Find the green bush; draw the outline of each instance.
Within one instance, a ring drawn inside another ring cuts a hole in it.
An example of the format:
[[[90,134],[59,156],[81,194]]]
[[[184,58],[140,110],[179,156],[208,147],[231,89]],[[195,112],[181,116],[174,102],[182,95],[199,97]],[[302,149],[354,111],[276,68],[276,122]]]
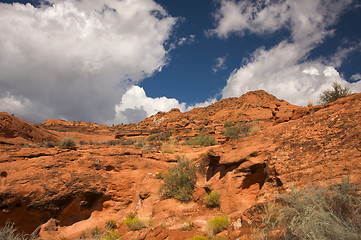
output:
[[[206,134],[200,134],[193,138],[192,138],[188,141],[183,144],[188,145],[193,145],[208,146],[212,146],[217,144],[217,143],[214,137]]]
[[[333,86],[332,84],[333,89],[331,90],[327,90],[323,91],[319,98],[320,99],[320,103],[325,104],[335,101],[340,98],[345,97],[351,93],[350,89],[346,87],[342,87],[341,84],[337,83],[338,82],[333,82]]]
[[[112,230],[116,228],[116,220],[114,219],[110,219],[112,220],[108,220],[105,225],[106,225],[106,229],[108,230]]]
[[[44,141],[42,144],[42,146],[50,148],[57,146],[56,145],[54,142],[50,141]]]
[[[206,227],[207,231],[210,236],[213,236],[227,229],[230,225],[230,221],[227,215],[221,215],[218,217],[216,217],[207,222]]]
[[[102,234],[100,231],[98,227],[96,227],[92,229],[91,234],[93,238],[98,239],[99,239]]]
[[[257,123],[252,124],[246,123],[241,123],[239,126],[241,132],[246,136],[250,136],[256,134],[259,130],[259,123],[255,122]]]
[[[228,122],[224,123],[224,128],[232,127],[235,126],[235,123],[231,121],[226,121]]]
[[[142,147],[146,145],[146,139],[142,137],[137,137],[135,140],[134,145],[138,147]]]
[[[76,142],[73,138],[69,137],[66,137],[64,138],[60,141],[58,146],[60,147],[58,148],[64,149],[68,149],[75,150],[76,148]]]
[[[165,176],[164,183],[161,187],[161,193],[166,197],[170,198],[174,198],[185,202],[190,200],[192,196],[194,187],[196,182],[196,167],[191,165],[190,160],[186,159],[182,159],[178,158],[177,164],[172,168],[169,171]]]
[[[205,200],[207,207],[218,207],[220,204],[220,195],[219,191],[215,190],[212,191],[208,194],[207,195],[205,199]]]
[[[290,195],[279,195],[285,205],[279,209],[276,220],[270,221],[273,224],[270,224],[264,219],[263,231],[261,233],[261,237],[266,238],[271,235],[274,229],[282,229],[284,232],[284,239],[323,239],[360,240],[361,224],[361,198],[358,192],[356,185],[350,184],[349,179],[342,179],[341,184],[330,184],[328,187],[312,186],[308,189],[298,191],[293,189]]]
[[[170,136],[173,134],[171,133],[173,132],[169,131],[165,133],[163,132],[157,135],[157,140],[162,141],[168,141]]]
[[[231,126],[226,128],[225,127],[224,134],[225,136],[231,138],[237,138],[240,132],[240,128],[236,126]]]
[[[151,142],[157,139],[157,135],[153,134],[153,135],[148,136],[147,141]]]
[[[3,240],[33,240],[37,239],[36,233],[35,232],[30,235],[30,236],[23,234],[18,233],[16,228],[15,228],[13,223],[11,223],[7,222],[4,226],[0,227],[0,239]]]
[[[196,236],[190,239],[188,240],[208,240],[208,238],[203,236]]]
[[[116,231],[108,232],[104,237],[103,235],[102,240],[121,240],[121,238],[122,234],[119,231],[115,230]]]
[[[146,226],[143,220],[139,219],[138,217],[133,214],[131,214],[124,220],[124,224],[132,231],[140,230],[141,229],[145,227],[147,227]]]

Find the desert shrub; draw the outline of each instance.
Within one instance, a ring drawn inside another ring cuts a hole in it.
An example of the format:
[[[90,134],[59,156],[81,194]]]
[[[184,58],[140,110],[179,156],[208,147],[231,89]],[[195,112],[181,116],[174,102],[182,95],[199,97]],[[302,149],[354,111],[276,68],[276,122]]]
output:
[[[235,124],[233,121],[228,121],[224,123],[224,128],[232,127],[236,125]]]
[[[357,187],[349,182],[349,178],[343,179],[340,184],[331,184],[327,187],[311,186],[307,189],[298,191],[294,190],[288,195],[281,195],[280,197],[285,204],[279,210],[276,220],[271,220],[272,225],[268,224],[264,221],[265,225],[268,227],[268,231],[263,235],[267,237],[271,233],[273,229],[284,229],[284,239],[321,239],[360,240],[361,224],[361,198],[357,193]]]
[[[259,124],[257,123],[255,124],[253,124],[249,130],[248,132],[248,136],[251,136],[259,132],[260,130]]]
[[[145,145],[146,145],[146,139],[142,137],[139,137],[135,139],[134,144],[135,146],[142,147]]]
[[[120,240],[122,235],[119,231],[115,230],[116,231],[109,232],[101,238],[103,239],[101,240]]]
[[[208,238],[203,236],[196,236],[190,239],[188,240],[208,240]]]
[[[263,214],[262,222],[262,226],[258,228],[253,228],[253,238],[251,239],[268,239],[268,236],[271,236],[272,232],[277,226],[278,222],[278,218],[280,214],[280,207],[276,205],[276,202],[268,202],[261,206],[261,214]]]
[[[163,132],[157,135],[157,140],[162,141],[168,141],[170,136],[171,136],[172,133],[171,132],[167,132],[165,133]]]
[[[250,129],[251,129],[251,125],[247,123],[241,123],[240,125],[240,129],[242,133],[247,136]]]
[[[56,144],[54,142],[50,141],[44,141],[41,145],[45,147],[51,148],[56,146]]]
[[[151,142],[157,139],[157,135],[153,134],[153,135],[148,136],[147,141]]]
[[[23,144],[22,143],[21,148],[36,148],[36,146],[37,145],[33,144],[25,143],[27,144]]]
[[[79,145],[86,145],[88,143],[86,141],[82,140],[80,140],[79,143]]]
[[[135,141],[132,139],[122,139],[120,142],[121,145],[133,145]]]
[[[80,235],[79,234],[79,239],[87,239],[87,235],[86,232],[82,231]]]
[[[161,192],[165,197],[174,198],[185,202],[190,200],[192,196],[194,187],[196,182],[196,167],[191,164],[190,160],[182,158],[178,158],[177,164],[172,168],[169,171],[166,175],[164,179],[164,183],[161,187]]]
[[[124,224],[132,231],[140,230],[141,229],[145,227],[146,227],[145,222],[133,214],[129,214],[125,220],[124,219]]]
[[[107,231],[108,230],[112,230],[116,228],[116,224],[117,224],[115,219],[110,219],[112,220],[109,220],[105,223]]]
[[[166,137],[169,138],[171,137],[173,133],[171,132],[173,131],[167,131],[165,134]]]
[[[217,143],[214,137],[206,134],[200,134],[193,138],[192,138],[183,144],[189,145],[193,145],[208,146],[212,146],[217,144]]]
[[[256,134],[259,130],[259,128],[258,123],[253,124],[245,123],[241,123],[239,126],[241,132],[246,136],[250,136]]]
[[[331,90],[327,90],[323,91],[319,98],[320,102],[320,103],[325,104],[335,101],[340,98],[345,97],[351,93],[350,89],[346,87],[342,87],[341,84],[337,83],[338,82],[333,82],[333,86],[332,84],[333,89]]]
[[[73,138],[69,137],[67,137],[63,138],[58,144],[59,148],[64,149],[68,149],[75,150],[76,148],[76,142]]]
[[[101,143],[96,141],[89,141],[89,145],[97,146],[101,145]]]
[[[225,136],[231,138],[237,138],[240,132],[240,128],[236,126],[231,126],[226,128],[225,127],[224,134]]]
[[[15,228],[13,223],[11,223],[7,222],[4,226],[0,227],[0,239],[3,240],[35,240],[37,237],[35,232],[30,235],[22,234],[18,233],[16,228]]]
[[[227,215],[221,215],[212,219],[207,222],[206,227],[207,231],[210,236],[213,236],[221,232],[226,229],[230,226],[230,221]]]
[[[174,153],[176,150],[176,145],[174,141],[172,141],[167,143],[166,143],[162,145],[162,149],[161,147],[162,152],[167,153]]]
[[[162,229],[167,229],[167,223],[161,223],[160,226]]]
[[[220,204],[220,195],[219,191],[215,190],[212,191],[208,194],[207,195],[205,199],[205,200],[207,207],[218,207]]]
[[[114,146],[118,145],[120,143],[116,140],[109,140],[108,142],[107,140],[107,145]]]
[[[102,234],[98,227],[96,227],[92,229],[91,232],[91,236],[96,239],[99,239]]]

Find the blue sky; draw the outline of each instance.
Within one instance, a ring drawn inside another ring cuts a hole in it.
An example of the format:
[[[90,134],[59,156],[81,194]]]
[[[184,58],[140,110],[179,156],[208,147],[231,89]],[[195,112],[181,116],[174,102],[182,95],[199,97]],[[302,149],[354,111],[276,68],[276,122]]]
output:
[[[185,111],[210,104],[223,98],[240,96],[248,91],[261,89],[297,105],[305,105],[309,102],[317,103],[319,94],[337,81],[351,88],[353,92],[361,92],[361,31],[359,25],[361,21],[361,3],[357,0],[305,0],[301,1],[285,0],[241,0],[186,0],[180,1],[158,0],[52,0],[45,4],[40,1],[0,1],[0,111],[13,113],[20,118],[37,123],[53,117],[74,121],[88,121],[109,124],[137,122],[160,111],[167,111],[175,107]]]

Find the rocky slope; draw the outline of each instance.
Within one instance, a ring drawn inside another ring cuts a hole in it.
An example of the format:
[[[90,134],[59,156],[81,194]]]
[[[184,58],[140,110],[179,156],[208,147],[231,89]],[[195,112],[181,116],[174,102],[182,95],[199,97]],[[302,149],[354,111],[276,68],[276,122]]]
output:
[[[294,106],[262,91],[255,91],[238,98],[224,99],[208,107],[197,109],[184,113],[174,109],[167,113],[159,113],[137,124],[121,125],[110,127],[87,123],[77,123],[52,120],[37,126],[5,114],[1,115],[0,132],[3,142],[0,146],[0,225],[4,225],[7,220],[13,221],[20,230],[30,232],[40,225],[40,236],[44,239],[80,239],[91,239],[91,232],[96,226],[101,231],[105,231],[105,223],[112,218],[117,221],[117,229],[124,234],[121,239],[188,239],[196,235],[205,235],[205,222],[222,212],[230,217],[233,227],[219,234],[230,239],[250,239],[250,227],[258,216],[255,210],[259,205],[274,198],[274,193],[289,191],[291,187],[304,187],[310,183],[324,184],[331,180],[337,182],[342,177],[350,175],[352,183],[360,184],[361,180],[361,94],[355,94],[325,106],[305,107]],[[159,191],[163,182],[161,178],[176,161],[178,156],[189,158],[198,168],[198,178],[192,200],[187,203],[161,197]],[[250,136],[241,134],[239,139],[230,139],[224,136],[224,122],[256,124],[259,131]],[[47,140],[57,141],[66,136],[73,136],[78,142],[83,141],[75,150],[52,148],[38,145],[31,147],[19,145],[25,141],[36,143]],[[218,145],[207,147],[182,145],[188,138],[203,132],[216,137]],[[149,227],[136,231],[130,231],[122,222],[131,213],[146,221],[151,220]],[[221,194],[220,208],[207,208],[204,200],[207,192],[217,189]],[[165,145],[167,137],[179,142],[174,152],[167,154],[161,145]],[[170,133],[164,139],[146,140],[150,135]],[[23,141],[10,143],[14,137],[21,137]]]

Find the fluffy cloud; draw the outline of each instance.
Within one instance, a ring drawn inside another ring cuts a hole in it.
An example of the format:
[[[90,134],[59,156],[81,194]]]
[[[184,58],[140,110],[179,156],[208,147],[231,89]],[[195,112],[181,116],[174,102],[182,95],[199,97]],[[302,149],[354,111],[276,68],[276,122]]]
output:
[[[65,0],[50,0],[51,5],[42,5],[36,8],[29,4],[25,5],[17,3],[11,4],[0,4],[0,110],[22,115],[25,119],[35,121],[42,121],[50,117],[64,117],[70,120],[83,120],[99,122],[104,122],[115,117],[115,106],[129,87],[159,70],[167,63],[167,50],[163,47],[170,35],[176,19],[169,16],[162,7],[151,0],[81,0],[77,1]],[[39,112],[39,106],[43,110]]]
[[[165,112],[169,111],[173,108],[178,108],[182,111],[186,110],[186,103],[179,103],[177,99],[164,97],[156,98],[151,98],[146,96],[144,89],[138,86],[133,86],[123,95],[122,100],[116,107],[116,116],[113,122],[120,123],[118,122],[126,123],[139,122],[145,118],[155,114],[160,111]]]
[[[361,83],[348,84],[340,75],[335,68],[341,64],[343,57],[355,49],[347,49],[339,50],[331,60],[320,59],[311,61],[307,60],[309,53],[328,36],[333,33],[331,26],[335,23],[342,12],[351,5],[351,0],[338,1],[313,0],[297,1],[288,0],[274,1],[251,1],[247,0],[238,2],[227,0],[222,0],[219,10],[216,15],[217,27],[210,32],[222,38],[226,38],[233,33],[242,35],[247,33],[262,34],[269,34],[281,29],[289,29],[290,35],[285,40],[268,50],[261,48],[254,52],[248,61],[238,69],[234,70],[227,81],[227,85],[222,91],[222,97],[238,96],[250,90],[263,89],[279,97],[299,105],[305,105],[310,100],[315,101],[323,90],[330,87],[333,80],[349,85],[353,91],[361,91]]]
[[[163,112],[167,112],[173,108],[178,108],[182,112],[189,111],[195,108],[205,107],[210,105],[216,102],[218,98],[211,98],[205,101],[205,102],[188,105],[185,103],[180,103],[177,99],[164,97],[152,98],[147,96],[143,88],[136,86],[132,86],[123,96],[120,104],[116,105],[116,116],[113,120],[106,122],[110,125],[114,123],[136,123],[144,119],[161,111]]]

